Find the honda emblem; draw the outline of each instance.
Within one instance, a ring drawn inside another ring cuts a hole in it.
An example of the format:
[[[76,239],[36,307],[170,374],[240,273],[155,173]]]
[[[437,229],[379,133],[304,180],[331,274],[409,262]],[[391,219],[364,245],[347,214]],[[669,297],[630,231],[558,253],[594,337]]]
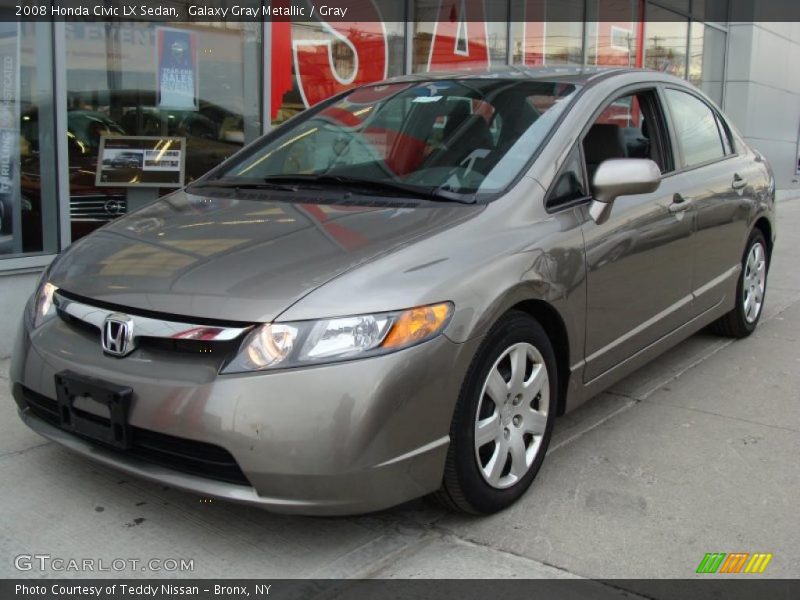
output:
[[[127,315],[118,313],[107,316],[104,321],[101,334],[101,341],[103,350],[105,353],[113,356],[122,357],[133,351],[135,347],[133,341],[134,321]]]

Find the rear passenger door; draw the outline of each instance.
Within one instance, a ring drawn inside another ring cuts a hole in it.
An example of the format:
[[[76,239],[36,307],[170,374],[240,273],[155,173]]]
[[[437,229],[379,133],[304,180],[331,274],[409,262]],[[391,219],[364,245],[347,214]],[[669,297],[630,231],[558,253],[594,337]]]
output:
[[[693,237],[692,288],[694,295],[694,312],[698,315],[720,304],[735,285],[747,231],[748,219],[754,199],[753,183],[760,179],[754,171],[754,157],[748,153],[737,154],[730,131],[719,113],[700,96],[682,88],[665,87],[664,94],[675,139],[677,168],[687,183],[683,192],[686,202],[691,203],[696,227]]]
[[[680,203],[686,180],[676,173],[664,111],[656,89],[641,89],[624,94],[606,105],[583,134],[583,149],[589,181],[600,162],[613,158],[650,158],[660,165],[663,180],[655,193],[620,197],[615,202],[608,220],[599,226],[588,218],[583,226],[587,267],[586,360],[584,380],[590,382],[685,323],[691,317],[693,207]]]

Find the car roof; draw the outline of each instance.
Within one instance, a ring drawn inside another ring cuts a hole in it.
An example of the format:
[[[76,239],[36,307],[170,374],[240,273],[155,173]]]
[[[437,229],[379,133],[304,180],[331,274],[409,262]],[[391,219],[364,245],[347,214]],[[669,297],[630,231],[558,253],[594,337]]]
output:
[[[552,81],[584,85],[600,80],[627,73],[657,72],[648,70],[624,67],[563,66],[549,67],[507,66],[483,70],[468,70],[429,72],[398,76],[386,80],[392,82],[413,82],[447,80],[488,79],[508,79],[515,80],[526,79]]]

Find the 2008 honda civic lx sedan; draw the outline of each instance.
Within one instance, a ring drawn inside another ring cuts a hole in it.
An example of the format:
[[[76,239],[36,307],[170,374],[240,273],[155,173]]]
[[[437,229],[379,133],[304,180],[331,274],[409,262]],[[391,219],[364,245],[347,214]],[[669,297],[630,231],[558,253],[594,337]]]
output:
[[[99,462],[176,488],[289,513],[344,514],[376,510],[431,493],[456,510],[487,514],[509,506],[527,490],[543,462],[555,419],[699,329],[710,325],[725,336],[746,337],[760,321],[774,233],[774,178],[763,156],[750,148],[727,117],[702,93],[672,75],[638,70],[516,69],[502,72],[409,76],[345,91],[290,120],[188,186],[98,230],[70,247],[45,271],[24,315],[11,366],[13,392],[23,420],[37,432]]]

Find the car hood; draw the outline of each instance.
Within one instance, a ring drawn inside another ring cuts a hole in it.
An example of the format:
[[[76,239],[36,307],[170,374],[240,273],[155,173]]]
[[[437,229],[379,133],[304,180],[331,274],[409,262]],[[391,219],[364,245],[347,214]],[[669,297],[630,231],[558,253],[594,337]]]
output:
[[[133,310],[137,309],[197,318],[245,322],[268,322],[313,290],[368,261],[449,228],[477,214],[483,207],[451,204],[405,203],[383,198],[367,204],[347,205],[297,198],[289,202],[262,192],[241,192],[224,197],[193,195],[181,190],[104,227],[73,245],[52,267],[49,280],[67,293]]]

